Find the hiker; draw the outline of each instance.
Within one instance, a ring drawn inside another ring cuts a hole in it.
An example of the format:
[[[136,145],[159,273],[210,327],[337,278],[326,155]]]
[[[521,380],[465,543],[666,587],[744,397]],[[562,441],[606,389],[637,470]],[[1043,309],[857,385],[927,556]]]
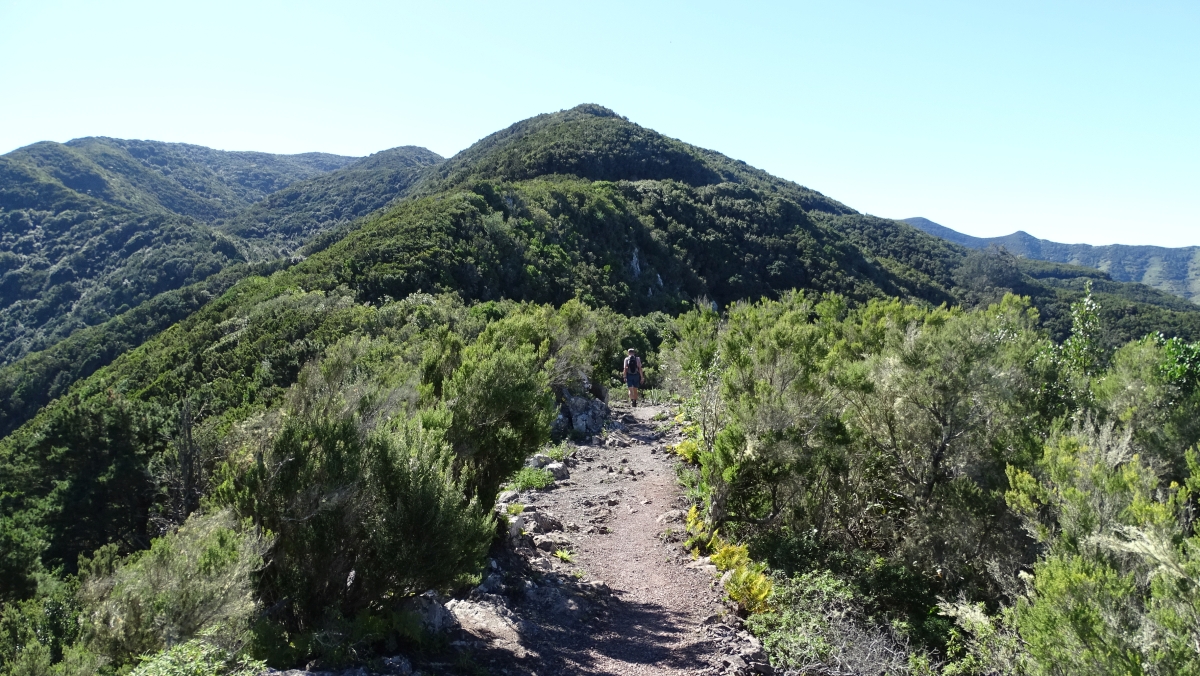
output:
[[[638,390],[644,377],[641,360],[636,355],[635,349],[631,348],[627,352],[628,356],[624,359],[624,366],[623,375],[629,390],[629,395],[632,406],[636,407],[638,398]]]

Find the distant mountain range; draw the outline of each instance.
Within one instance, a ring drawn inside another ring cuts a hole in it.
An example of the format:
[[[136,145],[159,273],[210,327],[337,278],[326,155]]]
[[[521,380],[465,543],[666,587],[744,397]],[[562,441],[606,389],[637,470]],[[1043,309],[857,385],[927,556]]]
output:
[[[1186,298],[1194,302],[1200,302],[1200,246],[1174,248],[1118,244],[1102,246],[1083,244],[1065,244],[1037,238],[1023,231],[1018,231],[1002,237],[982,238],[966,235],[922,217],[914,217],[901,220],[925,232],[973,249],[985,249],[993,245],[1001,246],[1020,257],[1096,268],[1107,273],[1116,282],[1138,282]]]
[[[288,257],[314,234],[332,231],[406,194],[423,169],[443,159],[424,148],[397,148],[358,158],[319,153],[280,155],[257,152],[227,152],[188,144],[92,137],[62,143],[39,142],[0,156],[0,366],[49,347],[85,327],[95,326],[161,295],[204,280],[229,266]],[[151,312],[159,321],[140,325],[160,329],[181,318],[184,305],[168,302],[172,310]],[[205,293],[219,293],[227,284],[223,281]]]

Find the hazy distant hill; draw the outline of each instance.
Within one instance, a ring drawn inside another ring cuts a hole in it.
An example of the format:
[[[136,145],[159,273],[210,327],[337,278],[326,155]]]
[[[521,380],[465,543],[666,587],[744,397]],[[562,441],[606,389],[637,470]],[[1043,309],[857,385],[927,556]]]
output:
[[[74,381],[200,306],[196,305],[247,273],[236,270],[206,285],[200,282],[233,264],[287,256],[316,235],[327,234],[404,195],[441,157],[421,147],[400,147],[357,159],[315,152],[291,156],[252,152],[225,152],[194,145],[85,137],[64,143],[40,142],[0,156],[0,365],[10,364],[33,352],[31,364],[0,373],[0,394],[40,405]],[[58,350],[58,343],[87,327],[94,329]],[[161,295],[197,283],[182,295]]]
[[[67,187],[109,203],[142,212],[156,208],[206,221],[229,217],[287,185],[343,167],[359,159],[321,153],[279,155],[257,152],[226,152],[189,144],[91,137],[72,140],[66,143],[40,142],[11,152],[6,157],[36,166]]]
[[[1090,267],[1104,271],[1115,281],[1138,282],[1200,303],[1200,246],[1173,248],[1116,244],[1103,246],[1095,246],[1084,244],[1065,244],[1037,238],[1023,231],[1000,237],[980,238],[961,233],[924,218],[917,217],[902,220],[928,233],[970,248],[981,249],[993,245],[1003,246],[1015,255],[1028,258]]]
[[[379,152],[351,163],[338,170],[292,184],[274,193],[228,220],[216,224],[224,231],[257,243],[259,249],[286,256],[314,236],[345,225],[402,197],[423,177],[429,168],[443,161],[442,157],[422,147],[405,146]]]

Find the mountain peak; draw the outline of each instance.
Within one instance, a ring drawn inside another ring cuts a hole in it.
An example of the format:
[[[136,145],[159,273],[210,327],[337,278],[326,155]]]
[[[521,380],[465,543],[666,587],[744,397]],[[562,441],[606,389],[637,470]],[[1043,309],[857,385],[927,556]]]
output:
[[[598,104],[588,103],[583,103],[572,108],[560,111],[560,114],[594,117],[599,118],[617,118],[622,120],[629,121],[625,117],[608,108]]]

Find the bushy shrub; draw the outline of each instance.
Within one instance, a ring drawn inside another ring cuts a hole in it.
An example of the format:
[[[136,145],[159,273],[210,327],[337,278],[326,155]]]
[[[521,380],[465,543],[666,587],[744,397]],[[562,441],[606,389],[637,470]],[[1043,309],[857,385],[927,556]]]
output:
[[[792,669],[800,673],[856,673],[909,674],[910,652],[905,639],[888,626],[872,620],[866,612],[867,601],[849,585],[825,571],[797,575],[791,578],[775,572],[769,603],[763,613],[749,615],[747,626],[761,639],[774,667]]]
[[[80,596],[85,608],[87,642],[116,666],[135,662],[139,657],[191,639],[204,631],[209,635],[209,640],[234,651],[245,638],[250,620],[259,607],[254,592],[253,575],[263,567],[263,557],[272,543],[256,529],[238,523],[230,510],[193,515],[175,532],[154,540],[150,549],[119,559],[114,546],[106,546],[83,566]]]
[[[696,440],[692,439],[685,439],[669,448],[669,449],[689,463],[695,464],[699,460],[700,447]]]
[[[80,636],[79,616],[81,611],[76,595],[78,586],[75,580],[58,581],[47,576],[42,579],[38,594],[34,598],[4,604],[0,609],[0,674],[18,671],[14,666],[19,663],[35,664],[43,662],[59,662]]]
[[[545,469],[529,467],[524,467],[519,470],[512,476],[508,485],[512,490],[521,491],[546,488],[554,484],[555,479],[551,473]]]
[[[446,386],[447,406],[453,417],[447,437],[454,448],[456,465],[470,497],[478,501],[484,509],[490,509],[503,481],[522,466],[525,460],[548,441],[550,423],[554,416],[553,398],[548,391],[548,374],[542,365],[546,357],[527,344],[515,347],[495,343],[486,335],[464,352],[462,362]]]
[[[736,545],[729,543],[723,543],[711,557],[712,562],[720,571],[733,570],[750,562],[748,552],[748,548],[744,545]]]
[[[267,665],[263,662],[241,658],[216,644],[200,639],[194,639],[184,643],[173,646],[155,655],[146,657],[131,674],[131,676],[257,676],[265,671]]]
[[[1163,486],[1153,467],[1134,451],[1129,433],[1122,434],[1111,423],[1100,426],[1085,420],[1050,440],[1035,473],[1010,469],[1011,490],[1005,495],[1011,507],[1023,516],[1030,531],[1036,533],[1046,551],[1034,567],[1032,581],[1014,606],[1015,623],[1030,655],[1034,674],[1075,673],[1116,674],[1200,674],[1200,538],[1186,525],[1200,487],[1200,460],[1193,451],[1185,458],[1190,471],[1185,483]]]
[[[773,587],[772,579],[766,574],[766,564],[745,562],[732,569],[729,577],[725,584],[726,592],[731,600],[737,603],[742,610],[750,614],[766,612],[769,608],[770,597]]]
[[[416,396],[405,375],[364,369],[360,361],[368,345],[352,342],[332,348],[321,363],[306,366],[285,407],[280,430],[252,457],[247,454],[230,461],[215,499],[228,502],[278,538],[261,581],[264,600],[285,609],[274,616],[291,631],[309,632],[357,618],[363,612],[430,588],[444,587],[476,568],[493,532],[492,518],[474,501],[465,501],[462,484],[454,479],[451,468],[453,456],[439,429],[427,429],[411,410]]]

